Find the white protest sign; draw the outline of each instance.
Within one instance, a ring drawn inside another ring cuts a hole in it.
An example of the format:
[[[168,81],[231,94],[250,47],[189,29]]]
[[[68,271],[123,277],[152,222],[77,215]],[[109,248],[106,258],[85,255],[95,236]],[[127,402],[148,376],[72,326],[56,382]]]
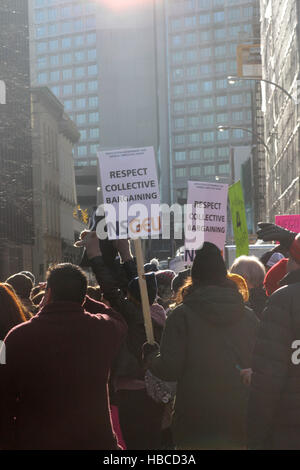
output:
[[[103,199],[109,239],[147,237],[151,234],[153,236],[160,233],[160,219],[158,210],[160,203],[159,188],[156,167],[155,155],[153,147],[144,147],[146,148],[122,149],[110,151],[103,151],[98,153]],[[112,228],[115,224],[115,218],[119,228],[117,232]]]
[[[227,223],[227,207],[228,185],[215,183],[192,181],[188,181],[188,201],[185,225],[185,260],[186,264],[192,264],[194,258],[195,250],[200,249],[204,241],[208,241],[215,244],[223,253],[226,239]]]

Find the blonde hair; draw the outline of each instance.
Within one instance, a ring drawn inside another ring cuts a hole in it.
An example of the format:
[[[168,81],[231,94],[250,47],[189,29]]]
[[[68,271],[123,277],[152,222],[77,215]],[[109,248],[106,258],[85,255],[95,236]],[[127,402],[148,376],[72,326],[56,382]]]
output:
[[[254,287],[259,287],[263,285],[264,278],[266,274],[264,265],[260,262],[258,258],[254,256],[246,256],[244,255],[237,258],[233,263],[230,269],[230,273],[237,274],[241,276],[249,283]]]

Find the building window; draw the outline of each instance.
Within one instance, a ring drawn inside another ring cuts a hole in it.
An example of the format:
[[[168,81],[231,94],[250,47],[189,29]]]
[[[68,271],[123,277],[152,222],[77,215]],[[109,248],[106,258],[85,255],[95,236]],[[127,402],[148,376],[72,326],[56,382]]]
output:
[[[232,131],[232,135],[234,139],[243,139],[244,135],[244,131],[240,129],[235,129]]]
[[[180,167],[182,168],[176,168],[175,173],[176,178],[179,178],[186,177],[186,168],[184,167]]]
[[[200,41],[201,43],[204,42],[210,41],[211,37],[211,32],[208,30],[204,30],[206,31],[200,31],[199,36]]]
[[[92,144],[94,145],[90,145],[90,154],[93,155],[97,154],[98,148],[99,150],[99,145],[97,144]]]
[[[85,92],[86,88],[86,84],[83,82],[79,82],[81,83],[76,83],[75,88],[76,95],[77,94],[83,94]]]
[[[182,63],[183,61],[183,52],[179,51],[181,52],[174,52],[172,55],[172,63],[175,64]]]
[[[212,48],[210,47],[206,48],[200,48],[199,52],[200,56],[200,58],[206,58],[211,57],[212,53]]]
[[[62,55],[62,61],[63,65],[71,64],[72,62],[72,55],[71,53],[67,53]]]
[[[219,147],[218,150],[218,160],[228,160],[229,156],[229,147]]]
[[[179,134],[174,136],[174,141],[175,145],[184,145],[185,143],[185,135]]]
[[[40,72],[37,76],[37,80],[39,84],[43,84],[47,83],[47,73],[45,72],[41,73]]]
[[[232,120],[235,121],[243,121],[243,111],[234,111],[236,112],[232,112]]]
[[[187,84],[187,93],[190,94],[194,94],[198,93],[198,83],[196,82],[192,82]]]
[[[211,64],[200,64],[200,73],[203,74],[210,74],[212,69]]]
[[[63,102],[66,111],[71,111],[73,106],[72,105],[72,100],[65,100],[64,103]]]
[[[89,97],[89,106],[90,108],[94,108],[98,107],[99,103],[99,101],[98,96],[91,96],[93,97]]]
[[[180,129],[184,128],[184,118],[178,118],[174,120],[174,128],[176,129]]]
[[[218,170],[219,174],[228,175],[230,172],[230,168],[229,164],[223,164],[218,166]]]
[[[93,61],[96,60],[97,56],[97,52],[96,49],[89,49],[87,55],[88,55],[88,59],[89,61]]]
[[[89,132],[89,135],[91,139],[98,139],[100,135],[100,133],[99,128],[91,128]]]
[[[176,31],[176,30],[180,29],[181,25],[181,20],[180,18],[176,18],[171,21],[171,29],[172,31]]]
[[[196,150],[191,150],[190,153],[190,159],[193,160],[200,160],[201,154],[201,153],[199,149],[194,149]]]
[[[203,115],[202,116],[202,121],[203,125],[207,126],[215,124],[214,123],[214,115],[212,114],[205,114]]]
[[[83,145],[79,145],[81,146],[78,146],[78,156],[81,157],[86,156],[87,154],[87,146]]]
[[[187,101],[187,108],[189,112],[194,112],[198,110],[199,106],[199,100],[197,99],[193,99],[195,100],[191,100]]]
[[[51,91],[52,91],[54,95],[58,97],[60,93],[60,87],[58,86],[53,86],[55,87],[51,87]]]
[[[49,41],[49,50],[52,51],[57,50],[59,47],[59,41],[57,40],[53,40]]]
[[[46,26],[40,26],[36,27],[36,38],[40,38],[46,36],[46,30],[47,32]]]
[[[197,76],[198,74],[198,67],[196,66],[191,66],[193,67],[188,67],[186,70],[187,77],[189,78],[193,78]]]
[[[64,69],[62,72],[62,79],[64,80],[68,80],[72,79],[72,69]]]
[[[89,66],[88,67],[88,74],[89,76],[96,75],[97,75],[98,71],[98,66],[96,65],[91,65]]]
[[[231,95],[231,103],[234,105],[239,105],[243,103],[243,95],[241,94],[235,94]]]
[[[175,161],[182,161],[186,160],[186,152],[184,151],[178,151],[176,152],[175,153]]]
[[[216,46],[215,49],[215,56],[218,57],[226,57],[226,45],[219,45],[221,46]]]
[[[204,161],[210,161],[214,160],[215,152],[214,148],[207,148],[203,150],[203,157]]]
[[[40,69],[45,68],[47,65],[47,58],[43,56],[42,57],[38,57],[37,62],[37,68]]]
[[[199,24],[201,25],[205,24],[209,24],[210,22],[210,14],[200,14],[199,19]]]
[[[190,17],[185,17],[184,22],[186,28],[191,28],[196,26],[197,24],[197,20],[196,16],[188,16]]]
[[[219,28],[221,29],[216,29],[214,33],[215,39],[222,39],[226,38],[226,29],[224,28]]]
[[[201,143],[200,142],[200,134],[198,133],[193,133],[189,135],[189,143],[193,145]]]
[[[77,125],[81,125],[86,123],[86,114],[77,114],[76,119]]]
[[[184,93],[184,86],[182,85],[177,85],[173,86],[173,94],[175,95],[179,95]]]
[[[188,127],[191,128],[199,128],[200,122],[200,117],[198,116],[190,116],[192,117],[188,117]]]
[[[224,22],[225,20],[225,15],[224,11],[219,11],[214,13],[214,20],[215,24],[217,22]]]
[[[189,62],[193,62],[197,61],[197,51],[194,49],[186,51],[186,60]]]
[[[85,75],[85,68],[83,67],[76,67],[75,70],[75,77],[78,78],[83,78]]]
[[[69,38],[63,38],[61,42],[62,49],[66,49],[71,48],[72,43],[71,38],[67,37]]]
[[[193,176],[197,176],[195,177],[201,176],[201,167],[199,166],[195,166],[197,167],[191,167],[190,170],[190,175]]]
[[[59,66],[59,56],[57,55],[53,55],[51,56],[50,57],[50,65],[53,66],[57,66],[55,67]]]
[[[227,123],[228,121],[228,113],[217,113],[217,123],[220,124]]]
[[[47,51],[47,47],[48,43],[46,42],[38,42],[36,48],[37,48],[37,52],[39,53],[43,53]]]
[[[78,98],[80,99],[76,99],[76,108],[79,109],[84,109],[86,106],[86,99],[84,98]]]
[[[204,175],[207,176],[211,176],[215,174],[215,166],[213,165],[205,165],[204,168]]]
[[[74,57],[76,62],[80,62],[84,61],[85,57],[84,51],[78,51],[74,53]]]
[[[172,74],[173,79],[175,80],[182,79],[184,76],[184,69],[182,68],[175,68],[177,69],[173,69]]]
[[[176,101],[175,103],[174,101],[173,108],[174,112],[184,112],[184,102],[182,101]]]
[[[220,80],[216,80],[216,88],[219,89],[226,89],[228,84],[228,83],[226,79],[218,79]]]
[[[215,135],[214,131],[210,131],[208,132],[203,132],[203,143],[213,142],[214,140]]]
[[[96,33],[91,33],[87,34],[86,39],[87,37],[87,43],[90,44],[96,43]]]
[[[219,132],[221,131],[217,132],[217,137],[218,141],[222,141],[230,139],[229,138],[229,131],[227,130],[223,130],[225,131]]]
[[[222,61],[224,62],[217,62],[215,65],[215,69],[217,73],[222,73],[226,72],[227,65],[226,62]]]
[[[187,33],[185,36],[185,43],[188,45],[195,44],[197,41],[197,36],[196,32],[190,32],[192,33]],[[180,39],[180,43],[176,45],[178,45],[182,42],[181,41]],[[182,37],[178,36],[176,36],[180,38]]]
[[[88,84],[88,91],[93,92],[93,91],[97,91],[98,89],[98,82],[96,81],[89,81]]]
[[[211,81],[206,81],[202,82],[202,90],[205,92],[211,92],[213,89],[213,82]]]
[[[71,95],[73,91],[73,88],[71,84],[67,85],[64,85],[63,88],[63,95]]]
[[[223,106],[227,105],[227,96],[217,96],[216,101],[216,105],[219,106]]]
[[[75,47],[80,47],[84,45],[85,41],[85,39],[83,35],[78,35],[74,37],[74,43]]]
[[[202,106],[205,108],[209,108],[213,106],[213,98],[211,97],[206,97],[202,99]]]
[[[99,122],[99,118],[100,118],[99,112],[95,112],[93,113],[89,113],[89,123],[95,123]]]

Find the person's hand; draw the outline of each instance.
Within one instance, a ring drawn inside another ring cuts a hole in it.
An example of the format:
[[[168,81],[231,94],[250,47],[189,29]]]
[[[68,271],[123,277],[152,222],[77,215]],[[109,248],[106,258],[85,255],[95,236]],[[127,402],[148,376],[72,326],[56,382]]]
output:
[[[257,234],[258,238],[264,241],[278,241],[284,248],[288,249],[293,242],[297,234],[272,223],[264,223],[260,222],[258,225],[259,229],[257,230]]]
[[[251,379],[253,372],[251,368],[247,369],[243,369],[240,371],[240,375],[242,379],[243,384],[249,386],[250,386],[251,382]]]
[[[101,255],[101,251],[99,245],[99,240],[96,233],[97,232],[91,231],[86,230],[80,233],[80,240],[75,243],[74,246],[77,247],[84,247],[86,248],[86,252],[88,259],[91,259]]]
[[[142,359],[145,366],[148,366],[149,361],[150,357],[154,355],[154,354],[158,354],[160,348],[158,343],[151,344],[147,342],[143,344],[142,351]]]
[[[122,262],[124,263],[132,259],[133,258],[132,256],[130,244],[130,240],[126,239],[119,239],[114,241],[114,245],[118,252],[119,252]]]

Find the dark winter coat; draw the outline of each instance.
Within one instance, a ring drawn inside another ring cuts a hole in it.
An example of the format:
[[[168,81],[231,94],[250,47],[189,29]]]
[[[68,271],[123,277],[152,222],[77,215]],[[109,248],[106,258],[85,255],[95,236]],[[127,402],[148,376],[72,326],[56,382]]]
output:
[[[254,287],[256,288],[251,288],[249,291],[249,300],[247,304],[254,312],[260,320],[263,311],[266,305],[266,302],[268,298],[266,294],[265,289],[262,287]]]
[[[300,339],[300,269],[287,275],[282,282],[285,286],[278,290],[271,296],[264,312],[258,333],[258,337],[254,352],[253,370],[248,415],[248,431],[249,447],[255,449],[300,449],[300,366],[292,363],[292,354],[296,352],[292,347],[293,342]]]
[[[77,449],[117,449],[117,444],[111,425],[107,387],[110,368],[125,335],[127,327],[122,317],[111,309],[107,308],[104,315],[89,315],[79,304],[70,302],[56,302],[45,306],[33,319],[11,330],[6,339],[6,357],[7,365],[0,366],[1,402],[1,419],[0,448],[13,449]]]
[[[168,316],[161,344],[160,355],[152,360],[150,369],[156,376],[169,381],[178,381],[177,393],[173,421],[173,433],[175,444],[182,449],[238,448],[245,445],[247,389],[241,382],[239,369],[251,367],[252,353],[258,321],[253,312],[244,305],[242,297],[236,290],[214,286],[198,288],[184,298],[184,302]]]

